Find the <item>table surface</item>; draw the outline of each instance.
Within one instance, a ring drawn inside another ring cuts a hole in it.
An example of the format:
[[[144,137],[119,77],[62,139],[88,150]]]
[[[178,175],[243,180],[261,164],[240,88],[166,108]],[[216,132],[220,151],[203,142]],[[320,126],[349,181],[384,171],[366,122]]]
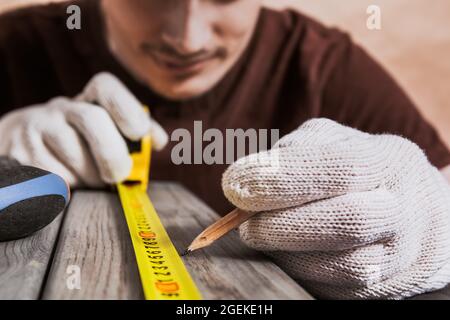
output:
[[[90,191],[79,191],[74,193],[69,208],[48,226],[30,237],[16,241],[0,243],[0,299],[144,299],[131,241],[118,197],[114,192]],[[309,294],[264,255],[248,248],[240,242],[237,232],[233,231],[215,244],[203,250],[197,251],[183,258],[185,264],[205,299],[312,299]],[[162,221],[178,252],[182,252],[197,234],[217,219],[218,215],[191,193],[178,184],[159,182],[150,185],[149,194]],[[73,266],[80,271],[80,290],[69,285],[75,270]]]
[[[15,241],[0,243],[0,299],[144,299],[131,241],[118,197],[114,192],[90,191],[77,191],[73,196],[69,208],[48,226],[30,237]],[[262,254],[247,247],[240,241],[237,233],[233,231],[215,244],[203,250],[197,251],[182,258],[187,268],[205,299],[297,299],[308,300],[313,299],[302,287]],[[177,183],[156,182],[151,184],[149,194],[162,221],[178,252],[182,252],[197,234],[220,217],[195,196]],[[414,297],[413,299],[450,299],[450,286],[442,290]],[[80,271],[80,289],[74,289],[68,284],[74,271],[73,266]]]

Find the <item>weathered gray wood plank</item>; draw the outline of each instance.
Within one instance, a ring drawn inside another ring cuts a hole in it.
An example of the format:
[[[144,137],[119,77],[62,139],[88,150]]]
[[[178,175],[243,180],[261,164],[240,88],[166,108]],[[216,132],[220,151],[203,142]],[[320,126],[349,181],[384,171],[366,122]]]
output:
[[[44,292],[43,299],[143,299],[138,272],[132,247],[118,197],[114,193],[96,192],[78,192],[74,196],[62,229],[60,240]],[[235,232],[207,249],[194,253],[183,258],[186,265],[205,299],[306,299],[311,298],[299,285],[261,254],[244,246],[239,240]],[[180,185],[168,183],[155,183],[151,185],[149,194],[175,246],[179,252],[183,251],[194,237],[219,217],[215,213]],[[66,281],[69,276],[66,272],[69,265],[79,266],[81,273],[81,289],[71,291],[66,285]]]
[[[43,299],[143,299],[143,294],[139,282],[139,276],[127,227],[118,198],[114,193],[86,191],[79,191],[74,194],[63,226],[53,262],[43,294]],[[71,278],[75,273],[73,266],[80,270],[80,289],[74,288],[67,285]]]
[[[27,238],[14,241],[0,243],[0,300],[9,299],[14,300],[21,299],[25,300],[34,299],[38,299],[53,250],[63,215],[61,213],[51,224],[33,235]]]

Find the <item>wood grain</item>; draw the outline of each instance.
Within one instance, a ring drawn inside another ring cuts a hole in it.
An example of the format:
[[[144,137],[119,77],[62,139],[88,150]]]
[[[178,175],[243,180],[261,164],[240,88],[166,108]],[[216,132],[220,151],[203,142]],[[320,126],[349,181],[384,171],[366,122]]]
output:
[[[79,191],[74,194],[64,223],[62,227],[60,238],[48,279],[43,291],[43,299],[143,299],[143,294],[139,282],[139,277],[131,242],[118,198],[114,193],[87,191]],[[74,289],[66,284],[72,274],[71,266],[77,266],[80,271],[80,289]]]
[[[48,268],[63,215],[61,213],[51,224],[33,235],[27,238],[14,241],[0,243],[0,299],[10,299],[14,300],[19,299],[27,300],[30,299],[38,299],[43,282]]]
[[[44,292],[43,299],[142,299],[143,295],[130,239],[118,198],[114,193],[98,192],[78,192],[74,196],[62,229],[60,241]],[[303,289],[265,256],[244,246],[234,231],[208,248],[182,258],[205,299],[308,299],[312,298]],[[149,194],[177,250],[182,252],[197,234],[217,219],[218,215],[178,184],[166,183],[152,183]],[[81,271],[81,290],[71,290],[67,288],[66,281],[69,276],[66,272],[68,265],[78,265]]]
[[[130,239],[118,198],[115,193],[84,191],[76,192],[64,219],[62,214],[50,225],[28,238],[15,241],[0,243],[0,299],[38,299],[41,295],[45,299],[142,299],[143,295]],[[232,232],[206,249],[195,252],[183,258],[186,265],[202,293],[205,299],[311,299],[308,294],[265,256],[244,246],[235,232]],[[180,185],[169,183],[153,183],[150,189],[151,198],[174,244],[179,252],[183,251],[194,236],[218,218],[215,213]],[[79,266],[81,273],[81,290],[69,290],[66,284],[68,278],[67,267],[72,265]],[[434,292],[416,296],[413,300],[450,300],[450,285],[443,289]],[[52,257],[53,261],[48,277],[46,276]],[[54,253],[57,238],[59,242]],[[61,226],[61,232],[58,239],[58,232]]]

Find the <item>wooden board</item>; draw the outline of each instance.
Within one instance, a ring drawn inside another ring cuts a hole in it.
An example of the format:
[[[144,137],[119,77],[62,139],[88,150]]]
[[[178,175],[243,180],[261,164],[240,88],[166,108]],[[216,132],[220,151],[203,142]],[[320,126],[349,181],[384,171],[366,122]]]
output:
[[[60,239],[52,266],[43,293],[43,299],[142,299],[143,296],[131,242],[118,198],[114,193],[100,192],[77,192],[73,198],[61,231]],[[205,299],[308,299],[312,298],[299,285],[263,255],[244,246],[234,232],[209,248],[182,258]],[[159,215],[178,251],[182,252],[197,234],[218,218],[217,214],[178,184],[166,183],[153,183],[149,193]],[[80,271],[80,290],[67,287],[68,278],[72,275],[67,272],[69,266],[76,266]]]
[[[65,218],[62,213],[54,222],[31,237],[15,241],[0,243],[0,299],[121,299],[142,299],[143,295],[130,239],[118,198],[115,193],[109,192],[79,191],[75,193]],[[241,244],[236,233],[229,235],[211,247],[183,258],[185,263],[206,299],[310,299],[309,295],[263,255],[247,248]],[[150,195],[177,249],[181,252],[199,232],[217,218],[216,214],[193,195],[177,184],[165,183],[156,183],[151,186]],[[69,266],[76,266],[80,268],[81,284],[80,290],[68,288],[67,281],[72,274],[67,273]],[[417,296],[411,299],[429,299],[446,300],[450,299],[450,285],[441,290]]]
[[[118,198],[114,193],[87,191],[79,191],[74,194],[62,228],[52,267],[43,291],[43,299],[143,299],[142,291],[139,285],[139,277],[131,242]],[[75,272],[75,268],[79,268],[80,282],[80,289],[72,288],[69,284]]]
[[[40,294],[41,288],[45,278],[57,237],[58,231],[64,214],[60,214],[52,223],[32,236],[20,240],[0,243],[0,299],[38,299]]]

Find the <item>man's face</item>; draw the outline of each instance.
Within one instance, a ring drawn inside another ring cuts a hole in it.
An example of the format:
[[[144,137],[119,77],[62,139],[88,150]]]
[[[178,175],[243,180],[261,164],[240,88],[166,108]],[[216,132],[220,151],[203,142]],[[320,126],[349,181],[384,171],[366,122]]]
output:
[[[237,61],[247,46],[253,33],[259,14],[262,0],[102,0],[102,6],[108,33],[108,41],[111,49],[116,56],[129,70],[132,74],[149,86],[160,95],[173,100],[184,100],[203,94],[217,84]]]

